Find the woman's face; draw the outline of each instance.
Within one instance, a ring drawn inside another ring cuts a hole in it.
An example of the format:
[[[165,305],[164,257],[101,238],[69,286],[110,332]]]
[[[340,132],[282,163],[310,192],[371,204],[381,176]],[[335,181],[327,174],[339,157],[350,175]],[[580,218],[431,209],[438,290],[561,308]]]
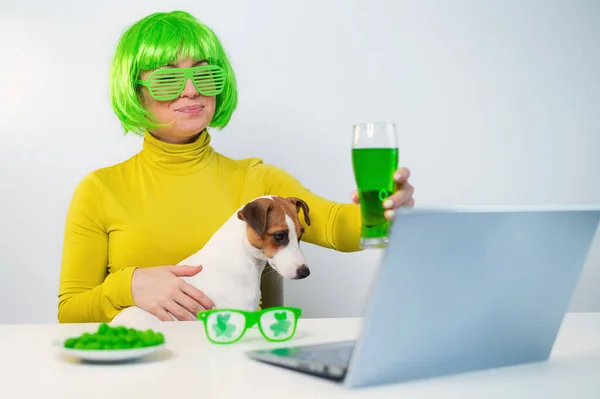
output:
[[[152,98],[147,88],[142,88],[142,99],[144,107],[151,112],[160,124],[169,124],[169,126],[155,129],[151,133],[158,138],[169,143],[188,143],[194,141],[198,135],[206,128],[212,119],[215,111],[216,103],[215,97],[206,97],[199,93],[191,80],[187,80],[184,90],[177,98],[169,101],[159,101]],[[165,67],[177,67],[184,68],[208,64],[207,62],[185,59]],[[148,71],[141,74],[141,79],[146,79],[152,71]]]

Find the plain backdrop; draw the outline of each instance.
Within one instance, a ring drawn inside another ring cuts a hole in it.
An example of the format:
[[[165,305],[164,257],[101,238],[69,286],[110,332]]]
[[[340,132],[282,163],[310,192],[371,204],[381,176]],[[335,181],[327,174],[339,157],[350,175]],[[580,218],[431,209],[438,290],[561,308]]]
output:
[[[391,121],[397,123],[401,164],[411,168],[417,206],[490,205],[561,205],[600,204],[600,3],[588,0],[560,1],[444,1],[334,1],[330,0],[142,1],[1,0],[0,13],[0,323],[31,323],[56,322],[58,283],[65,214],[75,185],[89,171],[125,160],[141,149],[141,138],[124,134],[110,107],[108,95],[108,67],[116,42],[127,27],[149,13],[182,9],[191,12],[214,29],[231,57],[239,83],[240,106],[225,131],[211,131],[216,150],[235,158],[260,157],[289,171],[311,190],[335,201],[349,201],[354,184],[350,158],[351,124],[362,121]],[[313,272],[308,280],[285,283],[285,303],[303,307],[306,317],[360,316],[381,252],[342,254],[308,245],[304,246]],[[596,240],[572,303],[571,311],[600,311],[600,240]]]

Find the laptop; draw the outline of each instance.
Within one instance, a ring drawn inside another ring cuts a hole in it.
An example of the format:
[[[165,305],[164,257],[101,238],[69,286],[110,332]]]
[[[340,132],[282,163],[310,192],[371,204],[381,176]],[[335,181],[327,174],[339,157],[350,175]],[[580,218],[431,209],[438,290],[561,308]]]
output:
[[[251,359],[332,380],[351,388],[374,386],[494,368],[544,361],[548,359],[586,260],[600,222],[600,207],[567,209],[494,209],[406,210],[398,212],[390,231],[389,242],[376,275],[373,280],[364,312],[360,334],[356,340],[330,343],[280,346],[247,352]]]

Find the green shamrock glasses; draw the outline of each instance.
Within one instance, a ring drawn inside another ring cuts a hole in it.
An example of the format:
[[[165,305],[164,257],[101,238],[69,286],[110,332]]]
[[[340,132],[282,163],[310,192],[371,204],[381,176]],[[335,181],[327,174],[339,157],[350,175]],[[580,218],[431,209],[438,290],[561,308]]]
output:
[[[153,71],[146,80],[137,80],[137,83],[148,88],[150,94],[156,101],[169,101],[178,97],[182,92],[188,79],[191,79],[199,93],[205,96],[216,96],[222,92],[225,84],[225,74],[223,69],[216,65],[203,65],[189,68],[163,68]]]
[[[215,309],[198,312],[197,318],[204,322],[206,335],[211,342],[218,344],[230,344],[239,341],[247,330],[257,324],[262,335],[268,340],[272,342],[282,342],[291,339],[295,333],[298,319],[302,313],[301,309],[292,307],[273,307],[253,312],[230,309]]]

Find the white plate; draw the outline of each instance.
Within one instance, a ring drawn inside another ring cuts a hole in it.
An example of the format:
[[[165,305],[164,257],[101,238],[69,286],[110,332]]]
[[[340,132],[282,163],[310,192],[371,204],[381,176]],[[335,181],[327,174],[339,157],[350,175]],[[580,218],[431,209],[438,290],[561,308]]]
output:
[[[159,345],[149,347],[126,349],[98,350],[92,350],[76,349],[61,347],[62,352],[67,355],[73,356],[85,361],[98,362],[119,362],[137,359],[144,357],[160,349],[164,348],[165,344],[164,343]]]

